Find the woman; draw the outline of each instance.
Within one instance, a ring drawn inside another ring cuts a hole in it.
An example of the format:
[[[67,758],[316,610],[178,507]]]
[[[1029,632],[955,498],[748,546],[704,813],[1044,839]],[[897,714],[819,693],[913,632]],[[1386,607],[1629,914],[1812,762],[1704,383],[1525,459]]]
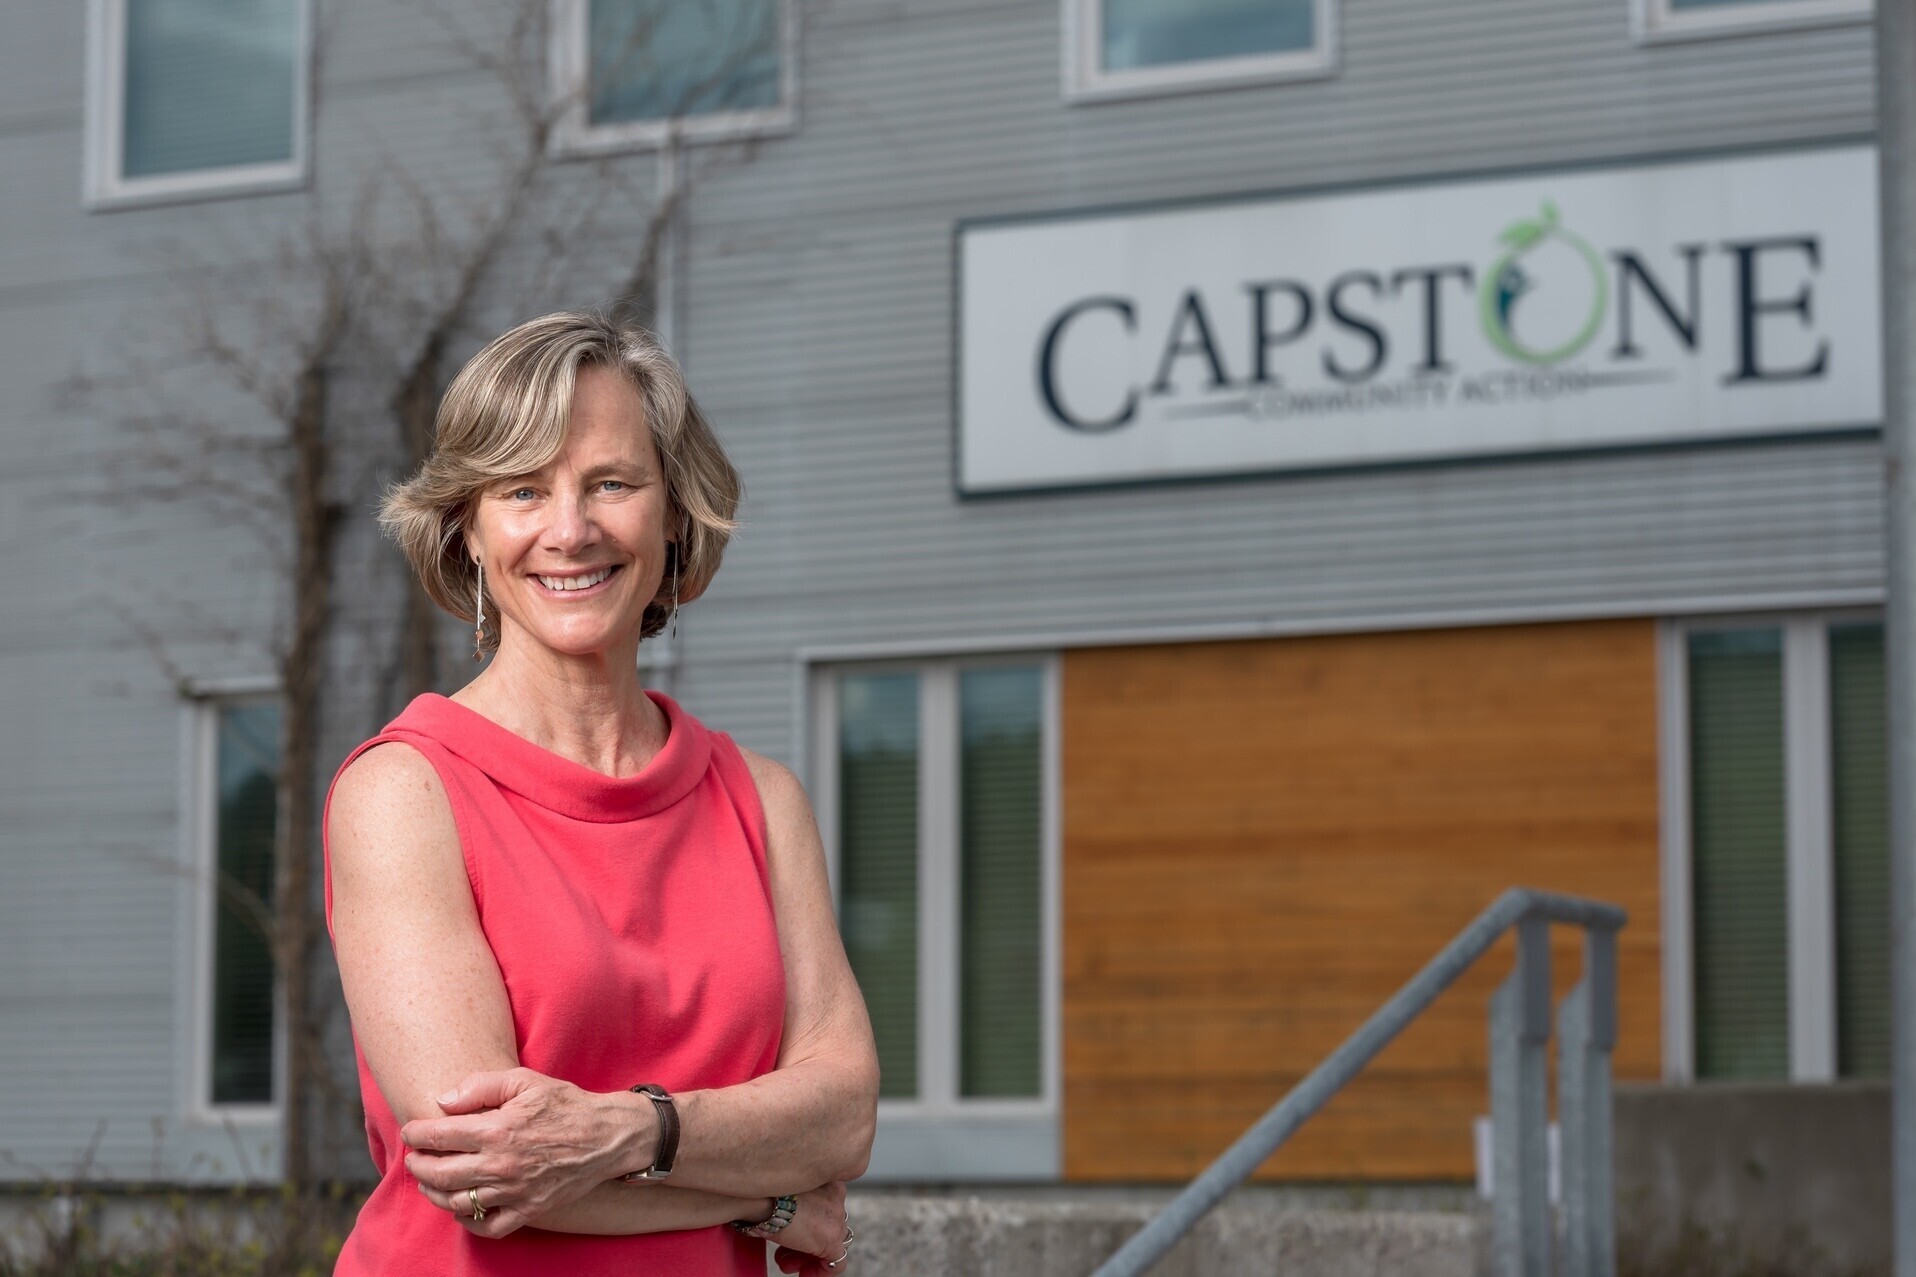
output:
[[[526,323],[490,343],[456,377],[439,408],[434,454],[387,498],[381,517],[438,605],[475,623],[475,656],[492,651],[491,664],[452,697],[424,694],[341,765],[325,811],[327,917],[351,1015],[371,1152],[381,1178],[341,1251],[337,1274],[762,1274],[767,1238],[783,1271],[841,1276],[851,1247],[842,1183],[863,1173],[876,1121],[877,1067],[870,1026],[834,924],[821,842],[801,788],[786,768],[741,748],[638,680],[637,649],[712,581],[738,503],[738,479],[668,356],[645,332],[563,312]]]

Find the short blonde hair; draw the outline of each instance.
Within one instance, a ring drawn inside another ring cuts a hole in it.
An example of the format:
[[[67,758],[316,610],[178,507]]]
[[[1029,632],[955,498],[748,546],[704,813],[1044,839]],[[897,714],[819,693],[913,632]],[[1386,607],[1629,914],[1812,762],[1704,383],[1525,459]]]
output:
[[[477,567],[462,542],[478,496],[491,482],[539,470],[560,453],[564,444],[579,366],[597,365],[622,373],[640,394],[648,427],[662,463],[668,498],[668,540],[678,541],[657,595],[645,608],[641,637],[659,634],[669,619],[676,584],[679,603],[697,597],[710,584],[732,531],[741,494],[740,480],[674,362],[650,332],[592,312],[558,312],[527,321],[495,339],[471,358],[452,381],[438,407],[433,449],[416,474],[387,490],[378,522],[404,552],[428,596],[442,609],[466,621],[473,621]],[[481,645],[488,653],[498,647],[497,611],[489,607]]]

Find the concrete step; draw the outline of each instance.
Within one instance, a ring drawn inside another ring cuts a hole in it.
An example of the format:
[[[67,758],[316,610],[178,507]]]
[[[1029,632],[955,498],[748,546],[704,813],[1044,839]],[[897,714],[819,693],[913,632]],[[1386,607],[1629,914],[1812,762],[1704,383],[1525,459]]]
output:
[[[1089,1274],[1155,1213],[1155,1202],[1116,1200],[1079,1201],[855,1192],[849,1209],[858,1235],[855,1251],[858,1272],[886,1277],[1080,1277]],[[1220,1274],[1281,1274],[1285,1277],[1480,1277],[1487,1272],[1488,1221],[1475,1212],[1416,1210],[1340,1210],[1298,1207],[1285,1202],[1228,1200],[1204,1219],[1154,1270],[1156,1277],[1213,1277]]]

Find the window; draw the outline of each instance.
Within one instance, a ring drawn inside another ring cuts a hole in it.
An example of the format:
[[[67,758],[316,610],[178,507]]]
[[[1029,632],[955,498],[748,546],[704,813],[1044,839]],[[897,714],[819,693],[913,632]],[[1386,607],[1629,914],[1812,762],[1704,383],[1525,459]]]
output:
[[[278,1093],[279,1023],[271,936],[280,741],[280,705],[272,695],[243,693],[211,695],[193,704],[195,812],[190,883],[194,898],[195,1005],[189,1111],[202,1117],[269,1115]]]
[[[306,162],[308,0],[90,0],[86,197],[94,207],[295,188],[303,182]]]
[[[1639,40],[1654,41],[1696,38],[1864,20],[1871,14],[1870,0],[1632,0],[1632,25]]]
[[[880,1130],[872,1172],[881,1177],[1054,1177],[1058,1172],[1056,1080],[1056,864],[1054,667],[1045,657],[849,666],[820,673],[816,683],[814,794],[834,861],[842,932],[872,1018],[881,1064]]]
[[[1332,0],[1064,0],[1066,98],[1092,100],[1327,75],[1335,68]]]
[[[1806,1080],[1888,1076],[1887,772],[1883,628],[1874,617],[1797,617],[1668,627],[1664,650],[1666,1069],[1674,1078]]]
[[[689,140],[748,137],[790,129],[794,121],[795,33],[792,0],[555,0],[552,82],[563,107],[556,141],[564,151],[593,152],[662,145],[670,134]]]

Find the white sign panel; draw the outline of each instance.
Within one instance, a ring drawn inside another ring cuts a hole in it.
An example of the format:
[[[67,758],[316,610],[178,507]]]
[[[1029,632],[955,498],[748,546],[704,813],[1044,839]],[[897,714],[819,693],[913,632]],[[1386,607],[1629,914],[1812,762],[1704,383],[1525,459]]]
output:
[[[1881,420],[1876,164],[1871,146],[1200,205],[960,227],[958,487],[975,492],[1872,426]]]

